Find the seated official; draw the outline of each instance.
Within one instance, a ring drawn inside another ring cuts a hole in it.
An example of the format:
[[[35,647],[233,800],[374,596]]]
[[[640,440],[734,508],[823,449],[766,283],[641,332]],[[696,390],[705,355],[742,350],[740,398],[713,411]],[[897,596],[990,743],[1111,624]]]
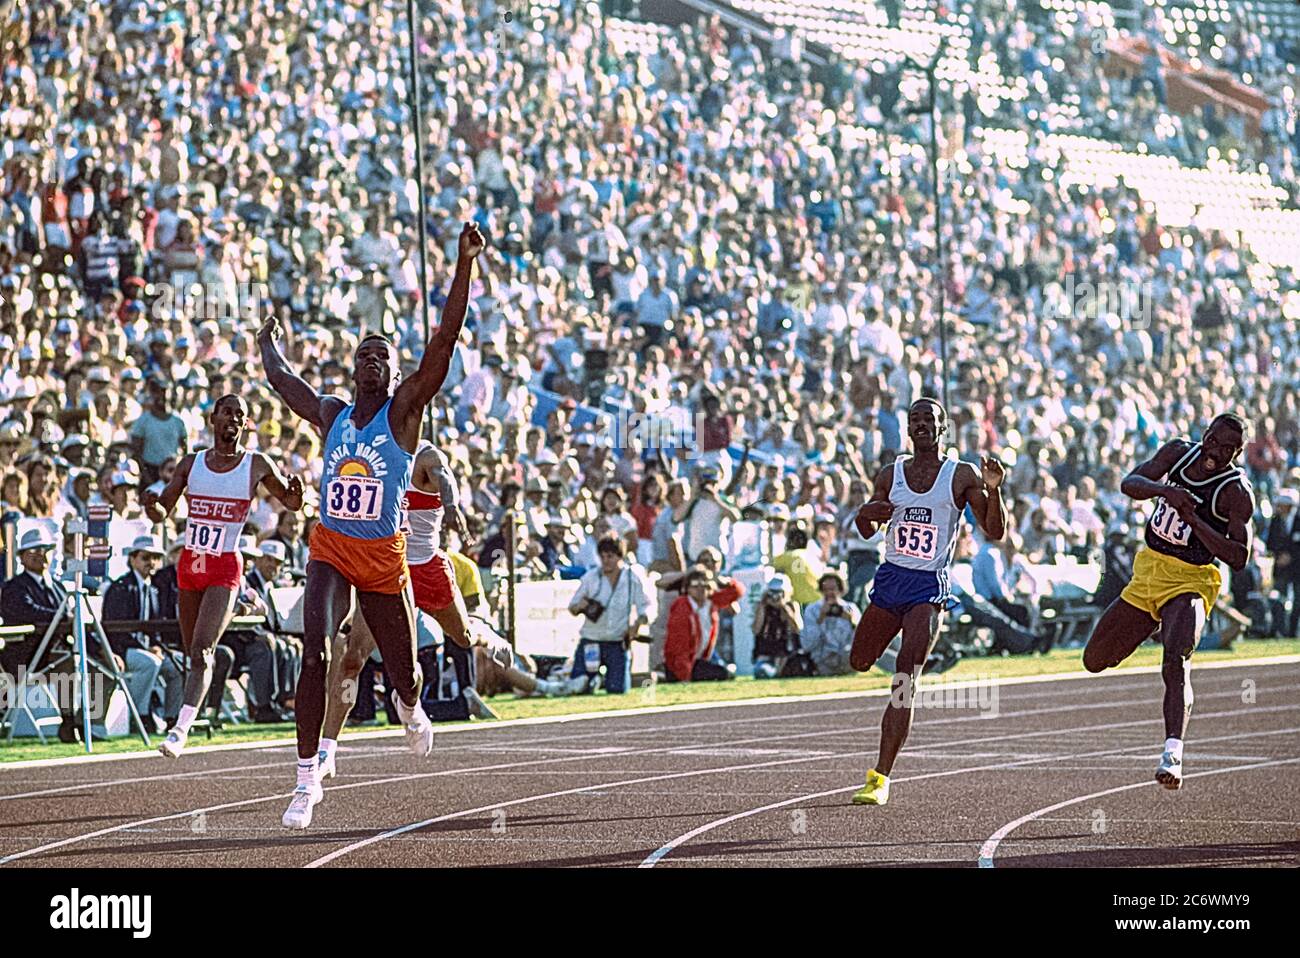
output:
[[[278,621],[268,593],[285,562],[283,544],[275,540],[268,540],[257,546],[252,538],[244,535],[238,544],[248,566],[244,585],[236,601],[236,613],[242,615],[262,615],[267,617],[270,628],[260,626],[245,630],[227,630],[221,641],[235,655],[234,676],[248,672],[247,696],[249,715],[255,723],[276,723],[292,720],[286,706],[292,702],[301,660],[300,647],[274,632],[274,626]]]
[[[1021,627],[1029,627],[1033,619],[1033,608],[1017,601],[1012,592],[1014,577],[1011,562],[1017,551],[1018,539],[1013,530],[1008,530],[1002,541],[991,541],[975,532],[979,547],[972,561],[973,584],[977,594]]]
[[[151,714],[151,701],[156,690],[161,693],[163,701],[163,718],[166,729],[170,729],[177,719],[184,694],[182,666],[165,651],[157,634],[142,630],[134,633],[113,632],[108,637],[114,652],[123,662],[127,688],[142,718]],[[147,621],[162,618],[158,594],[151,580],[162,561],[164,549],[156,536],[141,536],[136,539],[128,551],[129,570],[110,584],[104,596],[102,615],[104,621]]]
[[[822,598],[808,605],[803,612],[803,628],[800,635],[800,646],[812,659],[818,675],[845,675],[854,673],[849,660],[855,630],[861,613],[857,606],[845,599],[846,584],[837,571],[824,573],[818,581]]]
[[[714,681],[734,679],[734,671],[713,657],[719,626],[719,606],[728,607],[736,598],[728,592],[718,592],[717,584],[708,570],[702,566],[695,566],[687,573],[685,579],[685,593],[674,600],[670,609],[664,649],[664,660],[669,680],[681,681]]]
[[[0,666],[6,674],[15,675],[24,667],[40,668],[55,659],[53,644],[43,656],[41,663],[30,663],[43,637],[44,631],[59,612],[67,595],[63,585],[49,576],[50,557],[55,545],[54,536],[43,526],[27,530],[18,544],[17,555],[23,569],[0,587],[0,612],[6,625],[32,625],[37,631],[22,642],[7,643],[0,651]],[[79,740],[78,727],[71,708],[63,712],[59,735],[60,742],[73,743]],[[71,673],[75,667],[75,661],[69,657],[53,669],[60,673]],[[92,715],[97,711],[92,705]]]

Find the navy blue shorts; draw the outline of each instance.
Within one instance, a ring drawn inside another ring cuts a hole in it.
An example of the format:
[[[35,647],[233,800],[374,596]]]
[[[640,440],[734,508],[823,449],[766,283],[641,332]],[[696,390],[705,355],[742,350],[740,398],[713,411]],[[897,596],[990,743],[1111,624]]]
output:
[[[946,569],[937,571],[913,570],[885,562],[877,569],[869,596],[869,603],[900,615],[919,605],[930,604],[945,609],[950,598],[948,574]]]

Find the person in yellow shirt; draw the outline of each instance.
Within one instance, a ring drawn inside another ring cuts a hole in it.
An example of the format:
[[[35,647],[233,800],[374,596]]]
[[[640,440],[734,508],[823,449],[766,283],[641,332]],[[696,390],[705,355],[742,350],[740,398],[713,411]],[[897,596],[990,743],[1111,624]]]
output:
[[[483,588],[479,569],[474,561],[457,551],[447,550],[447,555],[452,564],[454,576],[457,587],[465,601],[466,609],[472,613],[482,604]]]
[[[826,568],[815,548],[809,548],[809,535],[804,527],[794,527],[787,533],[786,549],[771,562],[774,570],[788,577],[793,589],[793,598],[802,607],[821,599],[818,583]]]

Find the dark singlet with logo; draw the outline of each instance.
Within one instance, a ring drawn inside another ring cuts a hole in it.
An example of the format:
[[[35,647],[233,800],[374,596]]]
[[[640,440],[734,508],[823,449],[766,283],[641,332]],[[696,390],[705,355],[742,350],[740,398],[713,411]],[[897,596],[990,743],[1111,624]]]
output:
[[[1167,500],[1157,499],[1156,509],[1145,527],[1145,544],[1153,550],[1193,565],[1211,565],[1217,560]],[[1200,454],[1201,444],[1196,442],[1169,472],[1165,481],[1189,492],[1197,502],[1195,513],[1220,534],[1226,534],[1229,522],[1218,510],[1218,499],[1222,490],[1243,475],[1241,468],[1231,467],[1199,481],[1190,479],[1185,471]]]

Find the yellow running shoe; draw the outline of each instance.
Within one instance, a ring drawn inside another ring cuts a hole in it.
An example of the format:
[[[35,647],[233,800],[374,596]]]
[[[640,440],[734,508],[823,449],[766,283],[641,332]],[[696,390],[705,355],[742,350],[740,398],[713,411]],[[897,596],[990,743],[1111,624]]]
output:
[[[888,799],[889,789],[889,778],[872,769],[867,773],[864,787],[856,792],[852,797],[853,804],[860,805],[885,805]]]

